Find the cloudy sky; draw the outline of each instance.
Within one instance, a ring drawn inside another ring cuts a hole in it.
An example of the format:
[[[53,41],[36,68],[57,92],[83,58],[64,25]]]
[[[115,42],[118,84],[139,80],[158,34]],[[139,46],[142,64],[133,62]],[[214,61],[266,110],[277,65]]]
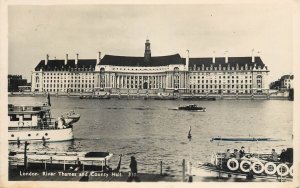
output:
[[[186,49],[190,50],[190,57],[212,57],[215,50],[215,56],[224,56],[224,52],[228,51],[228,56],[251,56],[251,50],[255,48],[255,55],[259,55],[270,70],[270,80],[278,79],[279,75],[293,73],[292,66],[292,30],[292,7],[285,4],[200,4],[196,5],[53,5],[49,6],[15,5],[10,5],[8,9],[8,26],[9,74],[21,74],[30,80],[30,73],[41,59],[45,59],[46,54],[50,54],[50,58],[64,59],[67,52],[70,58],[75,58],[75,54],[79,52],[79,58],[96,58],[98,50],[104,54],[131,56],[143,56],[144,50],[144,43],[148,35],[151,43],[152,56],[166,55],[178,53],[184,58]]]

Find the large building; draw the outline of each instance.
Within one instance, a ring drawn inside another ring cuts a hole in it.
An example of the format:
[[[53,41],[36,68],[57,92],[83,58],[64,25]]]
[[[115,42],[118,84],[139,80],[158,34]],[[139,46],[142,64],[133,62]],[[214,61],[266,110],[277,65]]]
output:
[[[65,60],[59,60],[55,59],[50,61],[48,53],[45,60],[41,60],[32,73],[31,81],[32,83],[32,91],[45,92],[52,92],[56,93],[61,92],[92,92],[94,88],[95,80],[95,68],[97,61],[96,59],[78,59],[78,54],[76,54],[77,59],[73,60],[68,59],[68,53],[66,56]]]
[[[190,58],[188,50],[186,57],[183,58],[178,54],[163,56],[152,56],[149,39],[147,39],[145,45],[145,54],[141,57],[106,55],[101,59],[101,53],[99,53],[98,59],[78,59],[78,53],[76,59],[69,60],[67,55],[65,60],[49,60],[48,55],[46,60],[41,60],[32,73],[32,91],[49,92],[87,92],[108,91],[112,93],[130,92],[142,92],[144,91],[152,93],[165,92],[172,92],[201,94],[214,93],[218,94],[227,93],[264,93],[268,92],[268,86],[266,82],[266,77],[269,71],[262,61],[260,57],[248,56],[250,57],[223,57],[201,58]]]

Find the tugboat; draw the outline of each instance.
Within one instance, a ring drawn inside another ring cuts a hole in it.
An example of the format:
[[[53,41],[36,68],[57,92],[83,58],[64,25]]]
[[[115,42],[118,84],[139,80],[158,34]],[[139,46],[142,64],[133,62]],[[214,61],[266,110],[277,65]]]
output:
[[[8,127],[8,142],[33,141],[59,141],[72,140],[74,137],[73,132],[73,128],[72,124],[66,122],[66,118],[65,120],[64,117],[60,117],[56,120],[51,117],[50,106],[46,103],[38,105],[16,105],[8,104],[8,114],[9,118]]]
[[[178,107],[178,110],[195,111],[200,112],[205,112],[206,110],[206,108],[204,107],[199,107],[195,104],[189,104],[191,105],[182,106]]]

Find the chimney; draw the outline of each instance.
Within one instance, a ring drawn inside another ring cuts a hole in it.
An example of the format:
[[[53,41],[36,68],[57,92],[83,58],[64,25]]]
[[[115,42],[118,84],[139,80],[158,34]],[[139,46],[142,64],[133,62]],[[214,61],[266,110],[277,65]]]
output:
[[[186,50],[186,68],[188,71],[189,65],[189,50]]]
[[[228,63],[228,51],[225,51],[224,55],[225,53],[225,63]]]
[[[78,63],[78,58],[79,54],[77,52],[76,54],[75,65],[79,64]]]
[[[46,56],[45,65],[47,65],[48,64],[49,56],[47,53]]]
[[[215,51],[213,51],[213,58],[212,62],[215,63]]]
[[[101,56],[101,52],[100,51],[98,52],[97,65],[100,64]]]
[[[68,59],[68,54],[66,54],[65,65],[67,65]]]
[[[251,54],[252,58],[251,62],[254,63],[255,61],[254,53],[254,49],[252,49],[252,56]]]

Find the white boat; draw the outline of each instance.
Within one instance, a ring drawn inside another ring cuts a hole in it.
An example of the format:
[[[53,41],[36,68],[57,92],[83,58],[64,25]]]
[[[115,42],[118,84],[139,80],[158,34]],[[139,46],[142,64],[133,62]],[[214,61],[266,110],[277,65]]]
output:
[[[33,141],[61,141],[72,140],[74,137],[73,132],[73,128],[72,124],[69,124],[61,117],[56,120],[51,117],[50,108],[48,104],[30,105],[16,105],[8,104],[8,114],[9,118],[8,127],[8,142]]]
[[[78,122],[80,118],[80,114],[76,113],[72,110],[73,111],[68,112],[63,114],[62,117],[65,121],[67,124],[72,124],[77,122],[77,120]]]
[[[216,177],[230,179],[234,181],[242,181],[238,179],[242,179],[252,181],[256,181],[260,179],[264,181],[292,181],[293,177],[293,148],[288,148],[285,155],[285,159],[282,161],[282,159],[275,161],[271,160],[272,155],[268,154],[264,154],[246,153],[244,157],[237,159],[232,156],[228,159],[225,159],[225,153],[213,153],[211,156],[211,161],[206,163],[199,162],[197,166],[193,168],[193,175],[205,177]]]
[[[50,166],[56,165],[56,168],[66,170],[66,167],[71,165],[78,164],[79,160],[81,165],[86,165],[86,169],[90,165],[95,165],[101,167],[101,170],[104,170],[104,167],[109,167],[109,162],[113,156],[113,154],[108,152],[67,152],[35,151],[26,151],[26,160],[30,168],[30,166],[36,170],[38,169],[38,164],[42,164],[40,167],[44,169],[48,169],[46,165],[52,165]],[[24,165],[24,151],[10,151],[9,156],[9,163],[12,165]]]

